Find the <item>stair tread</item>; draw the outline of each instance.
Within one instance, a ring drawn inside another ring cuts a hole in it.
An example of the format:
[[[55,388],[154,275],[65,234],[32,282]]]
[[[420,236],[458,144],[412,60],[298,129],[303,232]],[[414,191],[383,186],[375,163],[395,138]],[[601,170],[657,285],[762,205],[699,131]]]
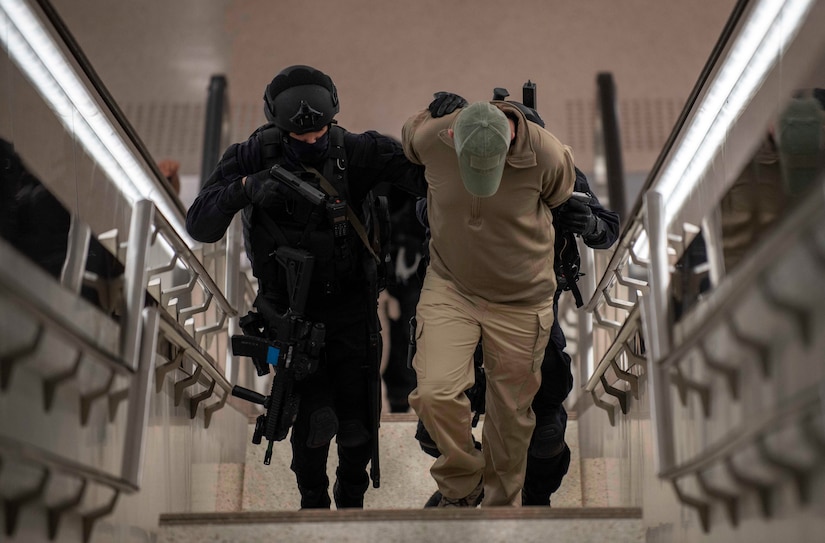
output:
[[[421,520],[441,521],[446,520],[507,520],[518,519],[523,520],[538,519],[542,520],[559,519],[642,519],[642,509],[637,507],[480,507],[476,508],[378,509],[267,511],[167,513],[160,515],[160,525],[203,524],[213,524],[236,523],[241,524],[287,522],[383,521],[390,520],[406,521]]]

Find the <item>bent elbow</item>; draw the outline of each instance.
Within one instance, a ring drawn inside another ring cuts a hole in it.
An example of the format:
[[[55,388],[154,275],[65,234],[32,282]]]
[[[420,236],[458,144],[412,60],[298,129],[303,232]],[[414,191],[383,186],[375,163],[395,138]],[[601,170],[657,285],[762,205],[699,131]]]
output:
[[[211,228],[205,228],[201,223],[202,221],[193,220],[191,215],[188,215],[186,222],[186,229],[189,235],[195,240],[202,243],[213,243],[218,241],[224,236],[224,230],[218,230]]]

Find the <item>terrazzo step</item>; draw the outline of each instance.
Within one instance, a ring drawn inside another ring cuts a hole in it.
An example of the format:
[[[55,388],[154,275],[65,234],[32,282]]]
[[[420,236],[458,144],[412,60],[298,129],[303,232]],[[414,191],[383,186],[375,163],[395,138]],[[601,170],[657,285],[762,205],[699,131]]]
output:
[[[369,488],[365,496],[364,506],[365,510],[380,509],[420,509],[437,488],[429,472],[434,459],[422,452],[415,437],[417,418],[412,414],[385,414],[380,425],[380,458],[381,476],[379,488]],[[297,511],[300,506],[300,498],[293,473],[290,469],[291,451],[288,440],[275,443],[270,466],[262,464],[267,442],[257,445],[252,444],[251,439],[254,425],[250,425],[249,435],[240,502],[242,511],[257,512]],[[553,507],[582,507],[582,486],[578,442],[578,426],[575,416],[570,416],[566,437],[571,450],[571,464],[562,486],[552,497]],[[329,480],[334,482],[337,463],[333,444],[328,465]],[[480,439],[483,420],[474,431],[476,438]]]
[[[198,543],[217,540],[223,543],[244,543],[252,541],[287,541],[291,543],[383,543],[469,541],[475,543],[543,541],[558,543],[601,543],[608,541],[628,543],[645,541],[641,508],[492,507],[469,509],[366,510],[267,512],[204,513],[165,514],[160,516],[158,543]]]

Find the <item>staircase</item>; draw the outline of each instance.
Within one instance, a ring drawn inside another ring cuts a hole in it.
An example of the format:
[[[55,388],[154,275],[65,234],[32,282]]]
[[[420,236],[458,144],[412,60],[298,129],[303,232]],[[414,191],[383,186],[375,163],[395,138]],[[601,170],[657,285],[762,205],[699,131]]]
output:
[[[470,509],[424,509],[423,505],[436,488],[428,470],[433,460],[421,451],[414,437],[417,418],[411,414],[386,414],[381,423],[381,487],[367,491],[364,510],[329,511],[299,511],[300,498],[289,464],[291,455],[288,441],[276,443],[270,466],[263,465],[264,446],[251,444],[253,425],[249,428],[249,442],[244,466],[221,466],[216,483],[219,487],[215,504],[202,504],[204,512],[161,514],[158,542],[181,543],[208,541],[241,542],[260,540],[297,542],[444,541],[459,537],[477,542],[508,541],[516,538],[521,541],[544,541],[551,535],[555,542],[643,541],[641,509],[634,507],[607,507],[608,491],[604,478],[583,484],[578,442],[578,423],[574,414],[568,422],[567,439],[572,454],[570,469],[561,488],[552,497],[553,507],[497,507]],[[328,468],[329,479],[334,482],[336,463],[332,453]],[[475,430],[478,438],[481,428]]]

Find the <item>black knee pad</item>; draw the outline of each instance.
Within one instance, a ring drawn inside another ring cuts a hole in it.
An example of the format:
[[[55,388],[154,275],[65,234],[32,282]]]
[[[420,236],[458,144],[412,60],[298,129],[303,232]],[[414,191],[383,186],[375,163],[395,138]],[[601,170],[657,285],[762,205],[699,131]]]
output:
[[[471,410],[474,414],[473,427],[477,424],[478,417],[486,412],[486,376],[483,367],[477,365],[475,368],[475,381],[472,387],[465,391],[465,393],[470,402]]]
[[[370,441],[371,435],[362,422],[358,420],[341,421],[337,439],[338,445],[345,447],[354,447],[362,445]]]
[[[557,421],[543,421],[539,420],[534,430],[528,452],[529,455],[540,459],[546,459],[554,457],[563,452],[565,446],[564,437],[564,427]]]
[[[419,442],[422,451],[435,458],[440,457],[440,451],[432,438],[424,426],[422,421],[419,418],[418,422],[415,437]]]
[[[420,447],[422,451],[435,458],[439,458],[441,454],[436,444],[424,426],[422,421],[419,419],[417,426],[415,437],[419,442]],[[481,452],[481,443],[476,440],[473,435],[474,447]]]
[[[310,424],[306,445],[311,448],[316,448],[328,444],[338,431],[339,427],[338,419],[333,410],[330,406],[325,406],[313,412],[310,416]]]

